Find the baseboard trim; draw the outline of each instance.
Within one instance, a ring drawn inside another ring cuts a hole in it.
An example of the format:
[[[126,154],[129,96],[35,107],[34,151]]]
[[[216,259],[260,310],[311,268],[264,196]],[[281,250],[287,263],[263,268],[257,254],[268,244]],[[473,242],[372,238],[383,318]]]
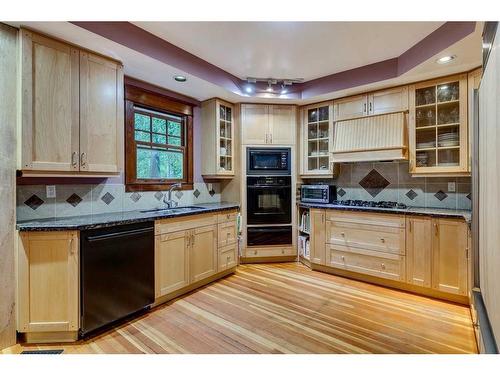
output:
[[[63,343],[74,342],[78,341],[78,331],[71,331],[69,332],[29,332],[20,334],[20,341],[27,343]]]
[[[262,263],[272,263],[293,262],[297,262],[297,258],[296,254],[291,256],[283,256],[261,257],[242,257],[240,258],[240,262],[241,264]]]

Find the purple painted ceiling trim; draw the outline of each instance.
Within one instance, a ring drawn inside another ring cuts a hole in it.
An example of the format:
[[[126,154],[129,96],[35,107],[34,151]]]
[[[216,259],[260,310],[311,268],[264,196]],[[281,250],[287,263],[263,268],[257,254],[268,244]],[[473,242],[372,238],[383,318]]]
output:
[[[475,31],[475,22],[447,22],[399,56],[394,58],[333,74],[291,86],[288,97],[305,99],[332,92],[364,85],[397,77],[403,74]],[[200,78],[224,88],[236,94],[246,96],[243,91],[246,82],[216,66],[136,26],[128,22],[70,22],[76,25],[111,40]],[[265,89],[265,83],[257,85],[257,89]]]
[[[475,31],[476,22],[447,22],[398,57],[326,76],[301,84],[302,93],[301,98],[305,99],[339,90],[360,86],[397,77],[407,72]]]
[[[398,75],[404,74],[421,63],[427,60],[475,31],[476,22],[447,22],[398,57]]]
[[[213,83],[237,94],[242,94],[241,87],[243,81],[220,68],[174,45],[165,40],[154,35],[128,22],[97,22],[86,21],[82,22],[71,22],[71,23],[141,53],[172,66],[176,67],[190,74]]]

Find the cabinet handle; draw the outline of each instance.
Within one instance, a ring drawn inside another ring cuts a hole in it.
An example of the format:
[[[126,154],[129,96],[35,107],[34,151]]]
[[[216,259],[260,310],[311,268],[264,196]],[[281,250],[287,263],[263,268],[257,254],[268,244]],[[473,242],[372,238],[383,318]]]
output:
[[[435,235],[437,236],[439,234],[438,225],[437,223],[434,224],[435,230]]]
[[[194,246],[195,242],[195,235],[193,234],[190,236],[192,237],[191,241],[191,245]]]
[[[324,222],[324,215],[321,215],[321,220],[323,224]]]
[[[345,261],[345,257],[343,256],[341,256],[341,259],[344,263]]]
[[[386,268],[384,263],[381,263],[381,268],[385,270],[385,268]]]
[[[366,103],[364,103],[363,106],[363,112],[365,115],[367,111],[366,110]]]
[[[272,133],[269,134],[270,138],[270,144],[274,143],[273,142],[272,137]]]
[[[284,254],[285,252],[284,248],[283,250],[282,248],[281,253]]]
[[[372,110],[372,102],[369,102],[369,111],[371,114]]]
[[[343,232],[340,233],[342,237],[345,237],[345,233]]]
[[[413,221],[409,220],[409,232],[413,231],[412,230],[412,222]]]
[[[71,162],[72,166],[76,168],[77,166],[77,157],[78,153],[76,151],[72,153]]]
[[[73,247],[73,237],[71,237],[69,241],[69,252],[72,256],[74,254]]]
[[[191,236],[188,235],[187,238],[187,247],[190,247]]]
[[[385,243],[385,239],[384,238],[380,238],[380,241],[383,243]]]
[[[254,255],[257,255],[257,250],[254,250]]]
[[[85,166],[87,163],[87,156],[85,152],[84,151],[81,155],[80,162],[81,166]]]

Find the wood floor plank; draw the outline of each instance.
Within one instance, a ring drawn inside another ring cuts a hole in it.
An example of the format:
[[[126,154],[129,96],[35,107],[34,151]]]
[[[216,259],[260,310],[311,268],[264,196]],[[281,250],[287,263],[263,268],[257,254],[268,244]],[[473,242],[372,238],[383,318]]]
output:
[[[247,264],[238,266],[236,273],[161,306],[142,316],[98,336],[72,344],[29,345],[19,344],[1,351],[6,354],[15,354],[25,350],[62,348],[67,353],[77,354],[82,353],[476,353],[477,349],[469,309],[464,306],[310,270],[297,262],[274,264]]]

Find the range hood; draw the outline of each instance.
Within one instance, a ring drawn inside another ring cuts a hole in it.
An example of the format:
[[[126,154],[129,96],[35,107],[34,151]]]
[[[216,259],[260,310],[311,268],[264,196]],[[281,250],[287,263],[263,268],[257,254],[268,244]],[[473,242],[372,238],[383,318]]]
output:
[[[332,154],[332,162],[356,162],[373,161],[408,160],[408,143],[407,120],[407,113],[403,112],[399,112],[336,122],[334,125],[334,132]]]

